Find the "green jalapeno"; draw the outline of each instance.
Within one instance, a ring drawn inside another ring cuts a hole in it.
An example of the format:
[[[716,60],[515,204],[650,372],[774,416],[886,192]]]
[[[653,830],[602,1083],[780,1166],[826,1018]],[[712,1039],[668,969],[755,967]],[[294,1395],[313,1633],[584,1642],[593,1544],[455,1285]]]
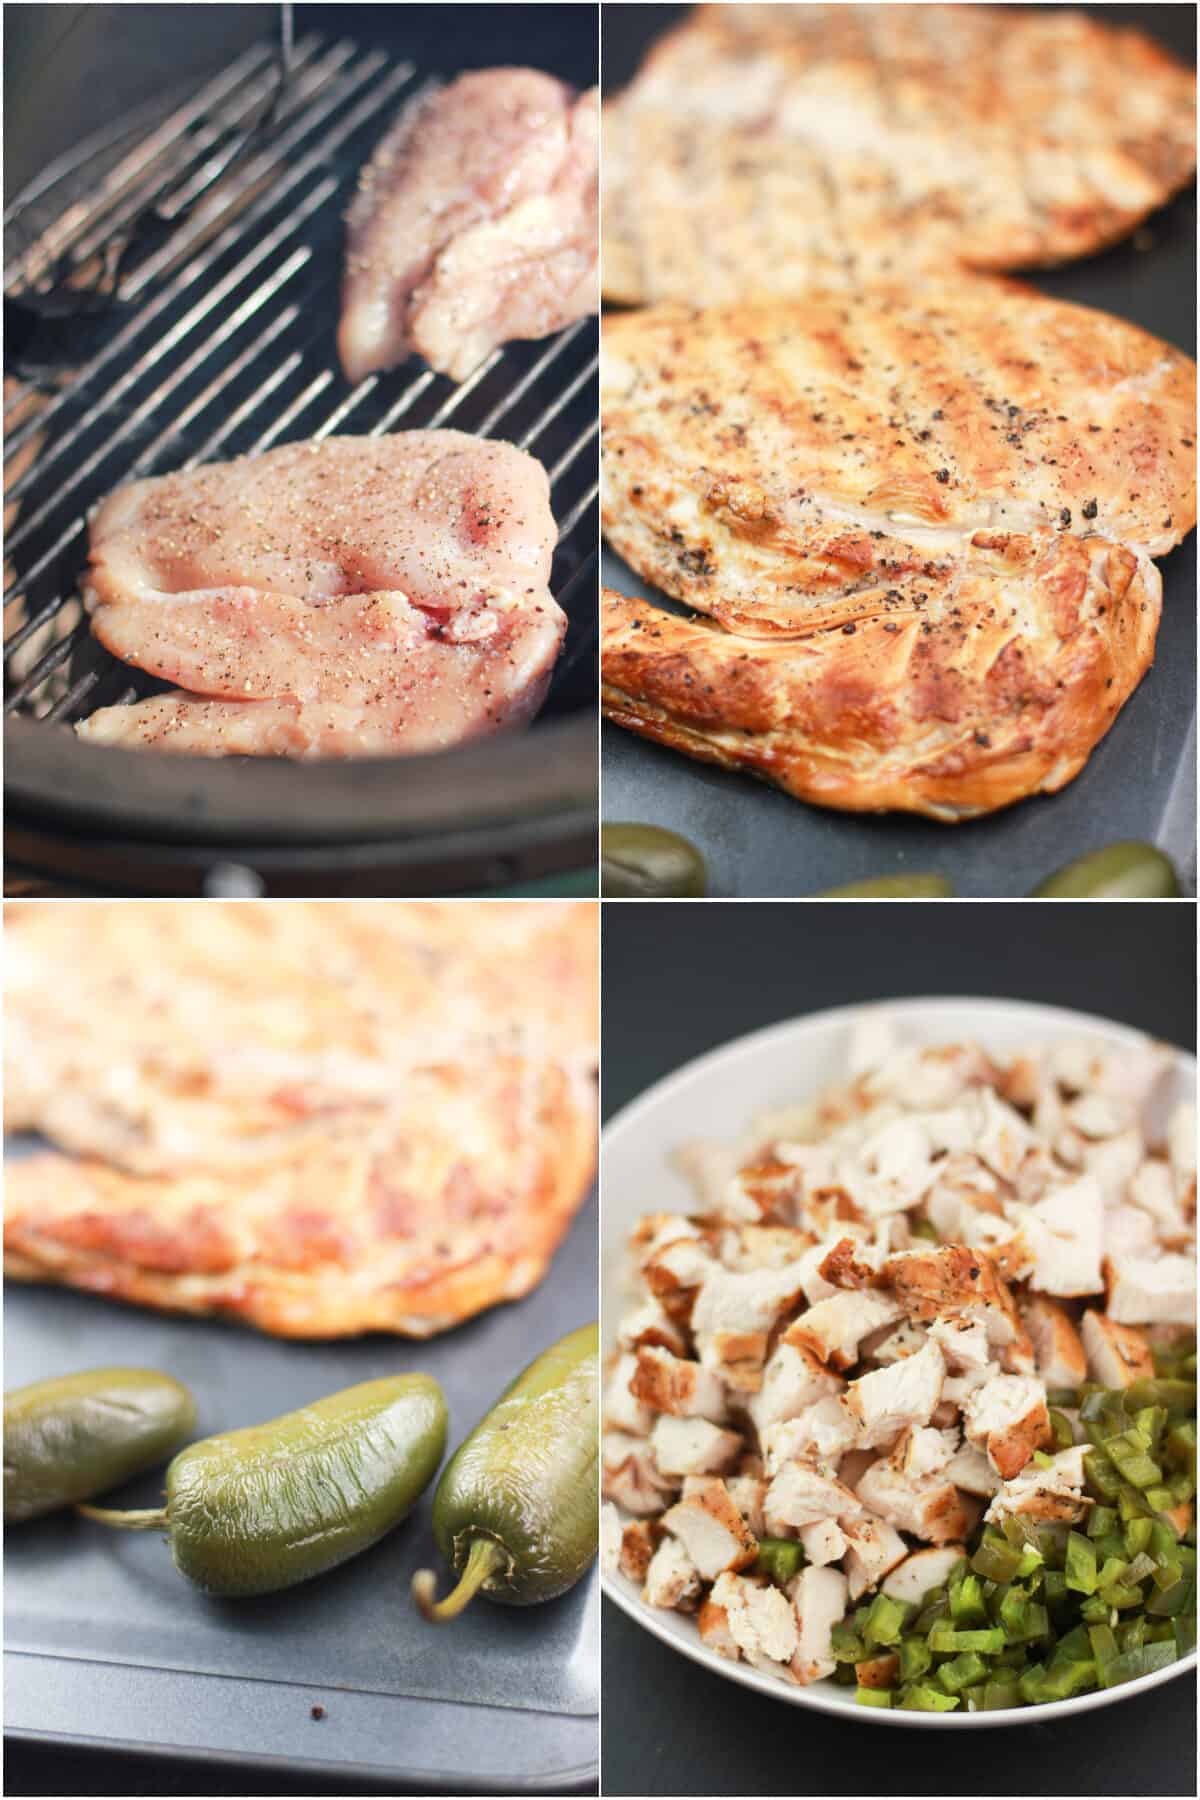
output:
[[[443,1621],[457,1616],[478,1591],[500,1604],[529,1605],[552,1599],[577,1583],[593,1560],[598,1548],[598,1327],[593,1324],[567,1335],[528,1366],[458,1449],[440,1478],[434,1501],[433,1526],[437,1545],[460,1578],[448,1597],[435,1604],[436,1577],[431,1570],[421,1570],[413,1577],[413,1597],[426,1619]]]
[[[428,1376],[413,1374],[362,1383],[265,1424],[210,1437],[180,1452],[167,1469],[165,1507],[124,1513],[82,1505],[83,1515],[118,1528],[166,1531],[177,1569],[203,1591],[216,1596],[241,1597],[276,1591],[316,1576],[370,1547],[406,1515],[435,1474],[446,1442],[446,1407],[439,1385]]]
[[[196,1408],[189,1390],[171,1377],[146,1369],[114,1367],[80,1372],[35,1383],[7,1393],[4,1398],[4,1517],[7,1524],[32,1519],[102,1493],[165,1460],[195,1430]]]

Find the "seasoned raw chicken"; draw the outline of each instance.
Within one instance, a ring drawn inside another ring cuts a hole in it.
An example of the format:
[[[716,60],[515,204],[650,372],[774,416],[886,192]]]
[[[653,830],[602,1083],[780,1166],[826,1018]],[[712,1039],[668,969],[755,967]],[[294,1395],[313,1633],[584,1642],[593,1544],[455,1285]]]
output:
[[[555,537],[546,471],[533,458],[504,443],[445,430],[295,444],[257,456],[131,484],[110,497],[93,520],[88,598],[95,634],[114,655],[186,690],[95,714],[78,729],[93,740],[213,754],[349,755],[439,749],[531,718],[543,698],[566,624],[547,587]]]
[[[897,290],[701,311],[666,306],[610,320],[603,335],[604,523],[609,539],[640,576],[722,628],[611,596],[601,637],[605,712],[619,724],[708,760],[757,773],[803,799],[850,810],[913,810],[952,822],[1063,785],[1077,773],[1151,663],[1162,587],[1152,559],[1176,545],[1195,522],[1195,366],[1182,354],[1122,321],[990,279],[962,279],[933,297]]]
[[[632,85],[605,108],[604,291],[612,299],[643,304],[663,300],[715,303],[801,293],[816,283],[848,289],[921,269],[1033,267],[1084,255],[1123,235],[1190,178],[1195,166],[1195,75],[1146,37],[1064,8],[967,5],[705,5],[656,45]]]
[[[467,74],[404,114],[364,170],[350,215],[339,351],[347,378],[355,382],[418,351],[436,369],[461,381],[494,346],[511,339],[544,337],[598,306],[598,117],[595,91],[580,97],[562,82],[532,69],[501,68]]]

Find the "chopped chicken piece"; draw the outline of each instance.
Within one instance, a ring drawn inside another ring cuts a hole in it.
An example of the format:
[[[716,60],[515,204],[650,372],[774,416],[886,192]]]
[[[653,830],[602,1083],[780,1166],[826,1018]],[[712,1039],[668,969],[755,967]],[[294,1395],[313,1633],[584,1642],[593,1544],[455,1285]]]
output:
[[[706,1140],[693,1140],[677,1147],[671,1158],[672,1164],[694,1189],[699,1211],[707,1217],[720,1214],[722,1195],[735,1176],[739,1165],[739,1153],[735,1147]]]
[[[928,1334],[942,1349],[948,1371],[953,1372],[986,1367],[992,1359],[987,1330],[982,1320],[959,1316],[954,1318],[935,1319],[928,1328]]]
[[[698,1243],[702,1236],[700,1228],[694,1221],[684,1215],[666,1212],[642,1214],[637,1221],[630,1236],[629,1246],[643,1270],[667,1245],[686,1238]]]
[[[848,1593],[847,1577],[838,1571],[827,1567],[807,1567],[801,1571],[795,1585],[793,1601],[798,1630],[798,1641],[791,1671],[801,1685],[807,1685],[832,1673],[836,1665],[831,1652],[831,1629],[845,1616]]]
[[[642,1598],[648,1605],[663,1609],[692,1610],[701,1597],[701,1579],[684,1546],[678,1539],[669,1536],[664,1538],[655,1551],[647,1570]]]
[[[1113,1206],[1123,1198],[1144,1154],[1144,1144],[1141,1131],[1135,1125],[1119,1135],[1099,1141],[1085,1143],[1082,1156],[1083,1168],[1098,1183],[1106,1206]]]
[[[866,1592],[875,1586],[908,1555],[908,1547],[895,1529],[884,1520],[867,1517],[846,1523],[844,1528],[848,1546],[845,1562],[845,1572],[848,1578],[850,1601],[856,1601]]]
[[[1087,1310],[1081,1320],[1081,1336],[1087,1359],[1088,1372],[1093,1380],[1110,1389],[1126,1388],[1141,1379],[1153,1379],[1155,1372],[1152,1353],[1144,1335],[1135,1328],[1115,1322],[1098,1311]]]
[[[625,1526],[621,1537],[619,1567],[621,1573],[639,1585],[644,1584],[651,1560],[664,1535],[660,1518],[633,1520]]]
[[[1121,1255],[1153,1254],[1158,1248],[1155,1222],[1147,1212],[1131,1204],[1120,1204],[1106,1208],[1104,1216],[1103,1252],[1106,1258]]]
[[[1124,1132],[1131,1122],[1132,1110],[1129,1104],[1116,1095],[1092,1090],[1083,1093],[1064,1104],[1063,1113],[1073,1130],[1088,1139],[1107,1139],[1115,1137]]]
[[[1001,1479],[984,1453],[972,1445],[964,1444],[943,1468],[942,1474],[954,1483],[956,1487],[972,1495],[986,1498],[997,1492],[1001,1485]]]
[[[603,1494],[627,1512],[637,1515],[657,1514],[678,1489],[678,1482],[662,1472],[655,1461],[649,1441],[616,1431],[607,1431],[602,1439]]]
[[[746,1332],[718,1329],[707,1336],[704,1345],[705,1362],[718,1380],[736,1393],[754,1394],[760,1391],[769,1340],[768,1332]]]
[[[1197,1145],[1196,1109],[1193,1103],[1184,1100],[1174,1108],[1169,1118],[1167,1128],[1167,1147],[1178,1203],[1194,1214],[1196,1201]]]
[[[650,1440],[657,1466],[663,1475],[723,1473],[733,1468],[741,1452],[742,1442],[739,1433],[723,1429],[703,1419],[691,1419],[660,1415],[653,1428]]]
[[[854,1162],[845,1164],[844,1180],[858,1206],[872,1218],[907,1210],[922,1201],[937,1176],[929,1133],[921,1121],[911,1116],[902,1116],[878,1127],[858,1146]]]
[[[1006,1481],[992,1500],[984,1516],[986,1521],[995,1523],[1008,1514],[1017,1514],[1041,1521],[1077,1522],[1084,1517],[1092,1502],[1082,1494],[1084,1478],[1083,1458],[1090,1445],[1084,1444],[1055,1454],[1048,1469],[1033,1463],[1014,1478]]]
[[[956,1564],[965,1558],[966,1552],[962,1545],[948,1545],[914,1552],[888,1574],[882,1585],[883,1594],[902,1603],[920,1606],[927,1595],[944,1585]]]
[[[984,1163],[1003,1179],[1012,1180],[1026,1153],[1037,1143],[1036,1135],[1019,1112],[1005,1102],[989,1086],[977,1090],[971,1097],[976,1116],[973,1148]]]
[[[870,1092],[882,1096],[896,1096],[908,1110],[936,1110],[955,1104],[971,1087],[993,1080],[996,1072],[983,1052],[975,1045],[945,1045],[925,1047],[904,1046],[884,1065],[868,1077],[865,1085]]]
[[[630,1383],[637,1370],[637,1358],[630,1353],[619,1356],[613,1367],[604,1394],[604,1415],[607,1423],[617,1430],[639,1437],[648,1437],[654,1422],[653,1412],[631,1391]]]
[[[747,1528],[756,1538],[766,1535],[764,1504],[768,1483],[762,1476],[740,1473],[726,1478],[726,1488],[745,1521]]]
[[[890,1461],[899,1472],[919,1476],[932,1474],[943,1470],[957,1452],[960,1444],[960,1435],[957,1428],[940,1428],[928,1426],[902,1431],[892,1451]]]
[[[912,1320],[927,1324],[939,1319],[977,1318],[984,1323],[990,1344],[1004,1346],[1020,1340],[1023,1330],[1010,1292],[989,1254],[957,1244],[931,1250],[915,1250],[893,1257],[883,1266],[883,1280],[892,1286]]]
[[[687,1342],[684,1334],[657,1300],[649,1297],[623,1318],[618,1334],[618,1342],[621,1348],[631,1350],[653,1345],[666,1349],[679,1356],[686,1354]]]
[[[864,1446],[880,1445],[891,1440],[906,1426],[926,1425],[940,1397],[945,1376],[945,1362],[938,1345],[930,1340],[922,1350],[900,1362],[869,1373],[850,1383],[847,1396],[847,1407],[863,1422],[859,1441]]]
[[[601,1505],[599,1539],[599,1560],[604,1573],[615,1574],[619,1569],[623,1532],[619,1511],[615,1505],[606,1501]]]
[[[710,1366],[713,1352],[712,1340],[716,1332],[766,1332],[787,1312],[797,1305],[803,1295],[797,1265],[793,1262],[781,1269],[761,1269],[740,1274],[715,1264],[704,1280],[697,1295],[691,1322],[701,1361]]]
[[[847,1552],[850,1540],[835,1519],[826,1519],[799,1528],[799,1537],[808,1564],[819,1567],[839,1562]]]
[[[701,1417],[716,1423],[724,1422],[727,1411],[723,1387],[716,1375],[696,1362],[678,1358],[668,1351],[651,1346],[639,1349],[629,1384],[632,1395],[652,1412],[667,1413],[681,1417]]]
[[[860,1427],[840,1395],[827,1393],[792,1417],[780,1420],[766,1427],[760,1435],[766,1470],[774,1475],[784,1463],[794,1459],[835,1462],[846,1451],[857,1445]]]
[[[718,1267],[705,1244],[695,1239],[675,1238],[654,1251],[643,1264],[643,1278],[650,1291],[678,1327],[689,1328],[700,1287],[710,1273]]]
[[[1087,1361],[1080,1337],[1066,1310],[1052,1299],[1042,1295],[1032,1295],[1022,1307],[1023,1320],[1034,1346],[1037,1374],[1047,1389],[1076,1389],[1087,1377]]]
[[[869,1348],[869,1360],[881,1367],[903,1360],[924,1348],[930,1334],[924,1328],[904,1318],[898,1325],[886,1329],[878,1342]],[[860,1347],[865,1359],[868,1355],[868,1340],[864,1340]]]
[[[728,1614],[725,1607],[716,1603],[710,1595],[703,1603],[698,1613],[697,1622],[700,1637],[706,1646],[716,1651],[718,1655],[734,1661],[739,1660],[740,1652],[729,1625]]]
[[[1152,1221],[1159,1241],[1166,1248],[1178,1250],[1190,1237],[1190,1226],[1177,1197],[1175,1179],[1168,1161],[1156,1158],[1143,1161],[1130,1184],[1128,1194],[1129,1203],[1146,1213]]]
[[[890,1324],[903,1317],[903,1307],[888,1295],[867,1291],[858,1293],[843,1291],[810,1307],[790,1328],[789,1341],[810,1348],[822,1361],[838,1369],[846,1369],[857,1360],[860,1341],[871,1331]]]
[[[798,1642],[796,1615],[782,1590],[773,1585],[761,1586],[739,1575],[727,1572],[719,1576],[712,1589],[711,1602],[725,1611],[729,1633],[743,1655],[753,1662],[762,1659],[781,1664],[789,1663],[796,1653]]]
[[[832,1519],[842,1522],[862,1515],[864,1508],[855,1492],[815,1466],[792,1462],[784,1465],[771,1482],[764,1499],[764,1513],[769,1535],[785,1535],[804,1526]]]
[[[845,1062],[848,1077],[853,1080],[884,1067],[899,1047],[895,1023],[886,1012],[873,1008],[860,1014],[853,1023]]]
[[[686,1495],[663,1515],[662,1523],[666,1529],[682,1541],[692,1562],[706,1581],[712,1581],[724,1570],[740,1570],[754,1561],[758,1551],[757,1541],[721,1479],[708,1479],[700,1490]]]
[[[1012,1207],[1012,1214],[1032,1260],[1031,1284],[1036,1290],[1061,1297],[1077,1297],[1099,1291],[1103,1285],[1101,1270],[1104,1226],[1103,1192],[1095,1176],[1088,1174],[1053,1189],[1032,1207]]]
[[[532,69],[500,68],[470,72],[406,110],[365,167],[348,220],[348,247],[338,348],[350,382],[403,361],[414,348],[436,369],[462,381],[492,348],[510,339],[539,338],[596,309],[598,110],[595,92],[580,97],[558,80]]]
[[[885,1458],[870,1465],[856,1483],[856,1493],[868,1509],[899,1529],[933,1543],[963,1539],[967,1529],[967,1519],[962,1500],[955,1486],[943,1474],[920,1477],[900,1475]]]
[[[745,1224],[728,1228],[722,1235],[720,1243],[720,1258],[724,1266],[739,1272],[749,1272],[764,1268],[778,1269],[796,1263],[803,1254],[814,1247],[810,1233],[793,1226]]]
[[[1036,1450],[1046,1447],[1052,1439],[1044,1386],[1038,1378],[1002,1374],[992,1378],[966,1397],[963,1408],[965,1430],[968,1439],[984,1449],[1000,1476],[1007,1480],[1018,1474]]]
[[[765,1366],[761,1389],[748,1402],[748,1411],[760,1435],[774,1422],[793,1417],[824,1395],[840,1392],[843,1384],[839,1377],[828,1370],[810,1350],[789,1342],[786,1333]]]
[[[819,1242],[799,1256],[796,1265],[802,1292],[807,1303],[811,1306],[837,1293],[839,1289],[819,1272],[833,1245],[823,1242]]]
[[[1123,1324],[1172,1323],[1194,1325],[1196,1321],[1195,1267],[1191,1257],[1171,1252],[1156,1259],[1127,1257],[1110,1259],[1105,1266],[1108,1283],[1106,1312],[1112,1321]]]
[[[722,1195],[719,1216],[725,1219],[742,1221],[752,1225],[791,1213],[802,1179],[794,1167],[781,1161],[774,1154],[768,1154],[763,1160],[742,1168],[732,1179]]]

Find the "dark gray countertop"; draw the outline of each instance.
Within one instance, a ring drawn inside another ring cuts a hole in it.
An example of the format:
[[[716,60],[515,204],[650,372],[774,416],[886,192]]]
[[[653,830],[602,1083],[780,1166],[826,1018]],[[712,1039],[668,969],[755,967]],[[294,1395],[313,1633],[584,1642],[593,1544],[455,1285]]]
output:
[[[604,1108],[608,1117],[658,1079],[718,1044],[767,1024],[834,1005],[904,996],[972,994],[1026,999],[1104,1014],[1191,1049],[1195,1043],[1196,993],[1195,914],[1191,904],[946,905],[936,902],[883,905],[625,902],[604,907]],[[608,1601],[603,1608],[602,1786],[606,1795],[962,1794],[965,1786],[980,1795],[1179,1795],[1195,1793],[1196,1687],[1186,1676],[1134,1699],[1050,1725],[1030,1721],[971,1739],[967,1756],[960,1738],[849,1722],[782,1704],[710,1673],[672,1652]]]

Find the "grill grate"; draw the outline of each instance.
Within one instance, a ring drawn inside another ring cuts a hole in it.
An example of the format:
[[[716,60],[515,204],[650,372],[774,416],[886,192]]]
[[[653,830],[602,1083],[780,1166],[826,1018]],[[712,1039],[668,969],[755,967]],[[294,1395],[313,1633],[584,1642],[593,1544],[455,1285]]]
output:
[[[84,146],[55,179],[27,192],[6,214],[5,293],[18,298],[64,255],[83,265],[150,206],[184,214],[172,232],[125,268],[112,312],[79,321],[80,364],[52,382],[9,377],[4,394],[6,453],[5,710],[52,723],[74,721],[103,705],[132,701],[166,686],[115,660],[92,638],[78,593],[90,511],[124,481],[342,431],[365,435],[442,426],[507,438],[538,457],[548,469],[559,532],[551,586],[570,623],[542,719],[594,705],[596,660],[598,324],[589,318],[540,343],[506,345],[456,385],[413,361],[350,388],[338,369],[335,351],[344,216],[359,169],[400,108],[430,90],[411,65],[349,43],[308,36],[297,43],[269,139],[252,146],[213,184],[210,170],[222,147],[259,115],[277,80],[271,45],[255,46],[201,87],[123,134]]]

